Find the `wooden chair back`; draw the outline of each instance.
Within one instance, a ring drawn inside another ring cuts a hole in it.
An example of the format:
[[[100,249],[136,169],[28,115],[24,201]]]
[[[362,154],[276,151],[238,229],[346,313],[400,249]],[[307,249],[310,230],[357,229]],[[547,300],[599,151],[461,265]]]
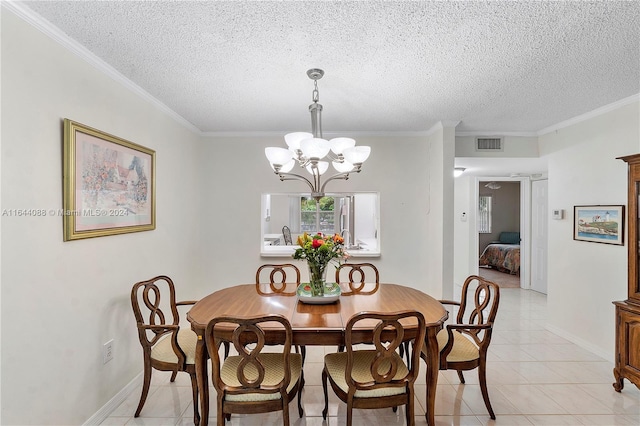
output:
[[[335,277],[336,283],[348,283],[349,290],[341,292],[343,295],[362,294],[372,294],[378,291],[379,287],[379,273],[375,265],[368,263],[343,263],[336,270]]]
[[[278,294],[281,295],[296,295],[297,286],[301,283],[301,274],[299,269],[293,264],[285,263],[287,264],[265,264],[259,267],[256,273],[256,289],[259,294],[264,295]],[[287,286],[287,284],[296,284],[292,285]]]
[[[297,393],[299,417],[303,415],[300,393],[304,382],[301,355],[291,354],[292,330],[289,321],[282,315],[265,315],[248,318],[228,317],[214,318],[208,323],[205,334],[205,342],[212,362],[212,381],[217,393],[217,417],[219,426],[224,424],[224,416],[229,420],[231,413],[257,413],[275,411],[282,411],[284,425],[289,426],[289,402]],[[239,355],[228,357],[223,364],[218,351],[218,344],[228,337],[229,327],[235,327],[231,337],[231,341]],[[278,344],[282,351],[276,352],[268,344]],[[266,336],[264,328],[268,328],[270,336]],[[262,396],[269,393],[272,397]],[[269,346],[269,351],[262,351]]]
[[[471,337],[481,350],[486,350],[490,342],[494,323],[498,310],[500,295],[500,290],[497,284],[482,277],[473,275],[466,278],[464,283],[462,289],[458,312],[456,318],[456,324],[463,324],[478,326],[479,327],[457,329],[461,332]]]
[[[184,371],[186,358],[184,353],[177,342],[177,336],[179,329],[179,317],[178,306],[195,304],[196,301],[177,302],[174,283],[168,276],[158,276],[151,279],[134,284],[131,293],[131,302],[138,329],[139,340],[144,350],[150,352],[152,347],[163,337],[168,334],[172,334],[172,338],[175,342],[173,346],[177,357],[179,370]]]
[[[345,338],[347,361],[345,375],[350,395],[357,390],[372,390],[384,387],[412,387],[417,377],[418,372],[421,346],[424,341],[426,332],[424,315],[417,311],[401,311],[393,313],[362,312],[351,317],[346,325]],[[354,345],[364,342],[362,334],[358,330],[358,323],[373,321],[378,321],[373,332],[373,343],[376,354],[368,368],[374,380],[373,382],[359,382],[353,377],[354,361]],[[395,378],[399,365],[403,363],[401,358],[396,355],[396,350],[407,340],[414,343],[407,375],[400,378]],[[404,323],[414,323],[412,329],[414,333],[412,338],[406,340]]]

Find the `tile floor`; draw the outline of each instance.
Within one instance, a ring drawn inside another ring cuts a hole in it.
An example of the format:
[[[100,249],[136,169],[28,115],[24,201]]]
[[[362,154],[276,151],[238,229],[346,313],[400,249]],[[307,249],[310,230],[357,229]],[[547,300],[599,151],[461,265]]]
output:
[[[501,300],[490,350],[487,372],[490,397],[497,419],[493,422],[487,414],[478,385],[476,370],[465,373],[467,385],[460,385],[455,371],[440,372],[435,413],[438,425],[640,425],[640,391],[626,380],[622,394],[613,391],[613,364],[550,332],[545,330],[546,296],[532,291],[507,288],[501,290]],[[189,376],[181,373],[175,383],[169,383],[170,374],[154,371],[150,394],[139,418],[132,418],[141,392],[137,389],[101,424],[108,425],[192,425],[193,411]],[[306,384],[302,395],[305,413],[302,419],[298,418],[295,400],[290,405],[291,425],[341,425],[346,423],[346,406],[330,393],[329,415],[326,421],[322,420],[323,396],[321,381],[322,360],[324,352],[335,351],[334,347],[308,347],[305,368]],[[369,410],[355,410],[354,425],[405,425],[403,407],[395,413],[391,409]],[[282,425],[281,412],[259,415],[233,415],[230,425]],[[416,424],[426,424],[424,415],[425,381],[423,373],[416,386]],[[212,388],[212,415],[209,423],[215,426],[215,392]]]

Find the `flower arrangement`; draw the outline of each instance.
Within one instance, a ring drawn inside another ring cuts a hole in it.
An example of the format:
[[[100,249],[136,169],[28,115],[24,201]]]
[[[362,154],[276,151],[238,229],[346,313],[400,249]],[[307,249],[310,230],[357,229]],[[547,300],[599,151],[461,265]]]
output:
[[[347,253],[343,250],[344,240],[339,234],[327,235],[321,233],[311,236],[305,232],[304,234],[298,237],[297,243],[300,247],[294,251],[293,258],[299,260],[306,260],[309,270],[311,291],[314,296],[323,295],[325,283],[326,268],[331,261],[337,261],[339,266],[341,260],[347,257]]]

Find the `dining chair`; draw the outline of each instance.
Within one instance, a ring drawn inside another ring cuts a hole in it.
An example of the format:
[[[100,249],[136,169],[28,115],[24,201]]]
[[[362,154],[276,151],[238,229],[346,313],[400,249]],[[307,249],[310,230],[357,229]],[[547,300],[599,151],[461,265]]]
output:
[[[178,306],[193,305],[197,301],[176,301],[175,287],[173,281],[167,276],[158,276],[151,279],[134,284],[131,293],[131,302],[137,325],[139,340],[143,350],[144,367],[142,393],[134,417],[139,417],[149,392],[152,370],[172,371],[170,382],[174,382],[178,372],[187,372],[191,378],[194,414],[194,423],[198,426],[200,418],[198,410],[198,391],[195,367],[195,350],[198,336],[188,327],[183,328],[179,327],[179,317]]]
[[[348,284],[350,290],[340,293],[344,296],[349,296],[357,294],[368,295],[373,294],[379,290],[379,272],[375,265],[368,263],[343,263],[336,268],[335,277],[336,283]],[[399,347],[400,355],[403,356],[405,344]],[[340,344],[338,351],[343,352],[345,347]]]
[[[292,245],[292,239],[291,232],[289,227],[285,225],[282,229],[283,237],[285,245]]]
[[[231,317],[232,316],[214,318],[208,323],[205,334],[205,340],[208,351],[211,355],[212,371],[212,382],[217,394],[217,425],[224,426],[225,419],[230,419],[231,413],[242,413],[249,414],[269,412],[282,410],[284,426],[289,426],[289,402],[297,395],[299,416],[303,417],[303,412],[300,395],[304,382],[302,363],[302,355],[291,353],[292,331],[289,321],[281,315],[268,315],[247,318]],[[225,338],[222,328],[226,323],[227,327],[235,327],[231,341],[239,355],[228,357],[222,362],[218,350],[218,342]],[[264,352],[267,340],[271,344],[276,342],[282,345],[282,352]],[[264,328],[264,323],[269,323],[270,336],[268,340]],[[276,332],[274,323],[280,323]]]
[[[473,275],[466,278],[462,288],[460,302],[448,300],[441,300],[441,304],[459,306],[455,324],[449,324],[436,335],[440,352],[440,370],[456,370],[461,383],[466,383],[462,372],[478,368],[480,388],[485,405],[492,419],[496,418],[490,402],[488,392],[486,380],[486,361],[488,348],[491,340],[494,321],[497,313],[500,295],[499,286],[495,283],[478,276]],[[427,347],[422,344],[421,359],[427,360]],[[469,297],[472,290],[473,298]]]
[[[256,273],[256,289],[259,294],[265,296],[274,295],[297,296],[297,288],[301,282],[301,274],[299,268],[292,264],[285,264],[265,264],[260,266]],[[301,354],[303,358],[303,364],[306,357],[306,346],[295,345],[296,352]],[[294,283],[295,285],[292,290],[287,291],[287,283]],[[269,284],[269,291],[265,291],[264,285]],[[295,281],[291,279],[295,276]]]
[[[378,291],[380,283],[378,270],[372,263],[344,263],[336,268],[335,279],[335,283],[347,283],[350,290],[342,292],[342,295],[363,294],[372,294]]]
[[[322,413],[325,420],[328,412],[328,403],[327,380],[338,398],[347,404],[347,426],[353,425],[353,408],[376,408],[393,407],[395,411],[399,405],[406,405],[406,425],[415,425],[414,408],[414,384],[418,374],[420,350],[425,337],[425,320],[423,315],[416,311],[402,311],[393,313],[363,312],[353,315],[346,325],[345,334],[346,352],[338,352],[325,355],[322,375],[325,406]],[[409,321],[418,326],[411,328],[411,337],[407,339],[413,342],[412,361],[409,367],[395,350],[408,338],[404,324]],[[378,321],[373,331],[373,337],[364,335],[358,330],[358,326],[373,321]],[[372,341],[375,346],[373,350],[354,350],[354,345]]]

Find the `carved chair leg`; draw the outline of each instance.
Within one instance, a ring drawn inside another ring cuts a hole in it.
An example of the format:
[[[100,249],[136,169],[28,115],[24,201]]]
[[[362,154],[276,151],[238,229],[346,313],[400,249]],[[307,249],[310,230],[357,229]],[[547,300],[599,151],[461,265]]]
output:
[[[324,408],[322,412],[323,419],[326,420],[328,411],[328,400],[327,379],[327,374],[325,370],[323,368],[322,377],[323,387],[324,397],[324,401],[325,403]]]
[[[353,401],[352,399],[348,399],[347,404],[347,414],[346,425],[348,426],[352,426],[353,424]]]
[[[303,410],[301,402],[301,398],[302,390],[304,386],[304,371],[301,371],[300,383],[299,386],[297,398],[298,402],[298,407],[299,417],[302,418],[304,413]]]
[[[415,397],[413,391],[409,393],[407,403],[405,407],[406,420],[407,426],[411,426],[415,425],[415,418],[414,405],[413,401]]]
[[[175,369],[172,373],[170,380],[170,382],[174,382],[177,376],[178,371],[176,370]]]
[[[140,400],[138,406],[134,415],[134,417],[138,417],[145,403],[149,392],[152,369],[151,365],[145,361],[144,365],[143,380],[143,385]]]
[[[282,408],[283,422],[283,426],[288,426],[290,425],[289,414],[289,401],[286,394],[282,400],[283,404]]]
[[[198,394],[198,388],[196,374],[194,373],[190,373],[191,379],[193,399],[194,413],[194,426],[198,426],[200,422],[200,417],[198,407],[199,403]]]
[[[481,360],[480,364],[478,368],[479,380],[480,387],[485,404],[488,411],[491,419],[495,420],[495,415],[490,402],[489,398],[487,385],[486,380],[486,363]]]
[[[463,374],[461,370],[457,370],[457,373],[461,383],[464,384],[465,384],[465,380]]]

